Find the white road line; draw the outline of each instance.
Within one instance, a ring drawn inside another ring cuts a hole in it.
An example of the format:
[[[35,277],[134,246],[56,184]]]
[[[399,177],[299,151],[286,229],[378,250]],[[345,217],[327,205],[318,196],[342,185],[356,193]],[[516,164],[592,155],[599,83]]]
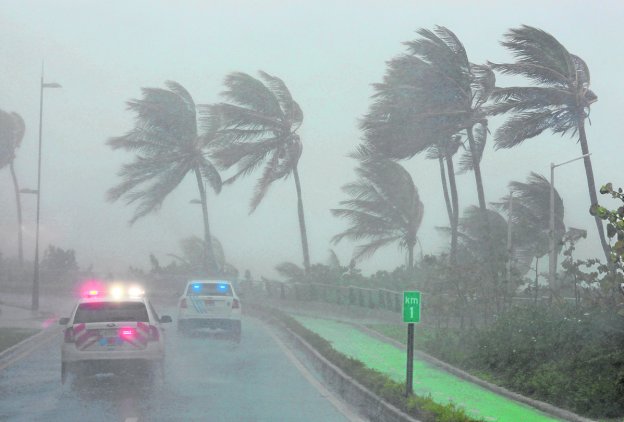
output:
[[[55,335],[49,335],[51,336],[41,341],[36,343],[18,355],[14,357],[3,363],[0,363],[0,371],[5,369],[26,357],[39,348],[57,338]]]
[[[125,420],[125,422],[138,422],[139,418],[137,417],[127,417]]]
[[[366,422],[366,420],[356,413],[346,404],[342,401],[336,398],[334,394],[330,391],[321,383],[317,380],[303,364],[281,340],[277,336],[270,327],[264,326],[285,355],[311,385],[317,389],[321,395],[325,398],[342,414],[351,422]]]

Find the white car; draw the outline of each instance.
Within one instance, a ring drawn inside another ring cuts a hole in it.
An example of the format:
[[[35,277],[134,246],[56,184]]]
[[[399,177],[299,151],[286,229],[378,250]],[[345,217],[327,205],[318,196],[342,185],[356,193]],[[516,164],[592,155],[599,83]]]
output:
[[[124,295],[116,294],[112,296],[91,289],[85,298],[80,299],[69,317],[60,319],[59,323],[66,326],[61,351],[61,379],[63,384],[70,373],[77,375],[104,373],[139,373],[151,377],[155,369],[162,370],[165,356],[164,333],[160,324],[171,322],[171,317],[166,315],[159,317],[148,299],[139,295]]]
[[[241,303],[231,282],[220,280],[194,280],[187,283],[183,295],[179,298],[177,323],[179,331],[186,332],[193,329],[202,328],[218,329],[228,331],[237,342],[241,338]]]

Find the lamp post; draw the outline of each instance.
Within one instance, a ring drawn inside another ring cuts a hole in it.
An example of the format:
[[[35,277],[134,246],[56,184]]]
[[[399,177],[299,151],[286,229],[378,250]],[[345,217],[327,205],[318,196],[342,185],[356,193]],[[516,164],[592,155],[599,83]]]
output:
[[[550,163],[550,192],[549,223],[549,286],[551,289],[554,287],[556,270],[556,258],[555,235],[555,205],[554,172],[555,168],[584,158],[592,154],[588,153],[568,161],[558,164]]]
[[[507,285],[505,289],[505,293],[506,295],[511,284],[512,258],[512,229],[513,207],[514,191],[510,190],[509,196],[508,207],[508,214],[507,239],[507,251],[508,255],[506,272],[507,274]]]
[[[44,88],[61,88],[61,85],[57,83],[44,83],[43,63],[42,68],[40,87],[40,111],[39,132],[38,155],[38,166],[37,187],[36,191],[37,197],[36,228],[36,232],[34,268],[34,273],[31,309],[34,311],[39,309],[39,229],[40,225],[41,179],[41,162],[42,140],[43,103],[43,96]]]

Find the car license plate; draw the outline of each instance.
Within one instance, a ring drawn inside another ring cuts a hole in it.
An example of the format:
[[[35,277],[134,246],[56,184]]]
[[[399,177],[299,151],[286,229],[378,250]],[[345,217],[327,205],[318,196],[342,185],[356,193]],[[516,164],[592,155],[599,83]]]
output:
[[[118,333],[118,330],[114,329],[105,329],[107,330],[102,330],[101,329],[100,334],[102,337],[111,338],[117,337]]]

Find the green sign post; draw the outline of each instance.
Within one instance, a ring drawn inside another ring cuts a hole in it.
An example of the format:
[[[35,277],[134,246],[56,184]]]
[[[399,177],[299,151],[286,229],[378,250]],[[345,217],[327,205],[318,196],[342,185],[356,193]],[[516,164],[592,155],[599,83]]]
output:
[[[406,385],[406,397],[413,393],[413,365],[414,343],[414,323],[419,323],[421,314],[421,292],[417,291],[403,291],[403,322],[408,323],[407,348],[407,362]]]
[[[410,323],[420,323],[421,297],[421,292],[417,291],[403,291],[403,322]]]

